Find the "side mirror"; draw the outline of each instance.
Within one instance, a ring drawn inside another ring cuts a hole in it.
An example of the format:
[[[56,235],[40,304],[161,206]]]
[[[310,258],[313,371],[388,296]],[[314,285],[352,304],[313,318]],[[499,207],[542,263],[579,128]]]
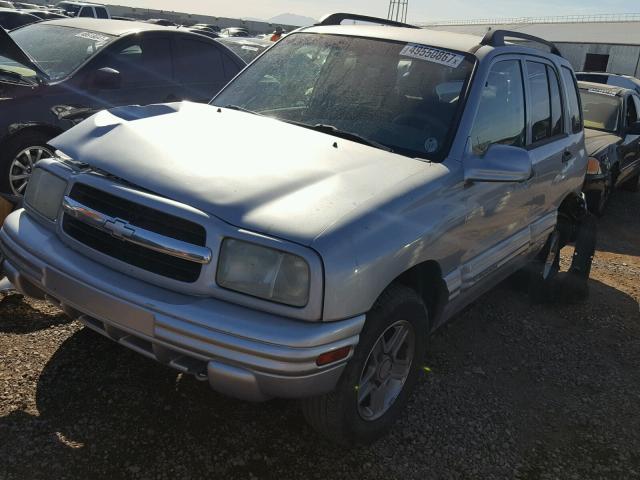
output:
[[[635,122],[628,127],[626,133],[630,135],[640,135],[640,122]]]
[[[465,181],[470,182],[524,182],[530,179],[533,174],[533,163],[528,151],[522,148],[497,144],[490,146],[484,156],[468,155],[464,161]]]
[[[114,69],[105,67],[94,71],[90,76],[89,83],[90,89],[101,90],[115,90],[120,88],[122,84],[122,80],[120,72]]]

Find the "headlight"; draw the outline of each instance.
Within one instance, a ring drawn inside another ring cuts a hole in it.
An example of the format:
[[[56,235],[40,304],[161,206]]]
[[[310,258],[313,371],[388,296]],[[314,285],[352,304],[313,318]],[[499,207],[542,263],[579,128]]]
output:
[[[594,174],[594,175],[602,173],[601,169],[600,160],[597,158],[593,157],[589,157],[587,167],[587,174]]]
[[[298,256],[274,249],[243,241],[228,238],[223,241],[219,258],[216,280],[221,287],[276,302],[298,307],[303,307],[308,303],[310,278],[309,267],[306,261]]]
[[[36,168],[30,178],[27,187],[25,195],[25,203],[34,210],[50,220],[55,220],[62,202],[67,185],[66,181],[56,176],[41,168]]]

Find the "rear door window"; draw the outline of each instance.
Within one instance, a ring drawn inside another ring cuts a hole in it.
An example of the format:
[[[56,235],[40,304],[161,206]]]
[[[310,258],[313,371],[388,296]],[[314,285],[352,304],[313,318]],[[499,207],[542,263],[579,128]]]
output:
[[[546,140],[552,136],[551,119],[551,103],[549,83],[545,64],[537,62],[527,61],[527,81],[529,86],[531,115],[531,142],[534,144]]]
[[[526,131],[524,90],[521,64],[519,60],[504,60],[493,65],[482,91],[478,109],[471,135],[473,154],[482,155],[494,144],[500,144],[521,147],[525,146],[525,137]]]
[[[79,17],[87,17],[94,18],[94,14],[93,9],[92,7],[87,7],[85,6],[80,10]]]
[[[107,19],[109,18],[107,10],[103,7],[95,7],[97,18],[103,19]]]

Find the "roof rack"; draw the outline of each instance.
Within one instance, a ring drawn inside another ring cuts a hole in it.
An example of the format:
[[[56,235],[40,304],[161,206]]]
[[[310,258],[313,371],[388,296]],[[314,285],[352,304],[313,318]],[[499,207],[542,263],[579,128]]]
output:
[[[562,55],[555,44],[542,38],[520,32],[510,31],[509,30],[497,30],[489,30],[480,43],[483,45],[493,46],[494,47],[505,46],[505,38],[516,38],[530,41],[542,44],[550,48],[551,52],[552,53],[561,57]]]
[[[366,22],[389,26],[401,27],[417,29],[421,27],[419,27],[405,23],[395,21],[376,17],[347,13],[333,13],[322,18],[315,26],[325,26],[340,25],[345,20],[350,20]]]

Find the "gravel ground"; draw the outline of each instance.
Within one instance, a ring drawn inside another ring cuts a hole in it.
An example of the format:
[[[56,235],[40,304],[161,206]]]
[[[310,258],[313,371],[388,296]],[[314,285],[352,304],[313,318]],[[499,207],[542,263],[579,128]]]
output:
[[[207,386],[129,351],[70,321],[55,308],[14,294],[0,297],[0,479],[55,478],[266,478],[531,479],[640,478],[640,268],[640,195],[619,192],[600,224],[600,239],[587,303],[558,302],[532,306],[524,293],[508,281],[474,303],[432,338],[426,372],[406,413],[391,434],[374,445],[347,451],[323,442],[306,425],[295,403],[281,400],[256,405],[228,399],[209,390]]]

